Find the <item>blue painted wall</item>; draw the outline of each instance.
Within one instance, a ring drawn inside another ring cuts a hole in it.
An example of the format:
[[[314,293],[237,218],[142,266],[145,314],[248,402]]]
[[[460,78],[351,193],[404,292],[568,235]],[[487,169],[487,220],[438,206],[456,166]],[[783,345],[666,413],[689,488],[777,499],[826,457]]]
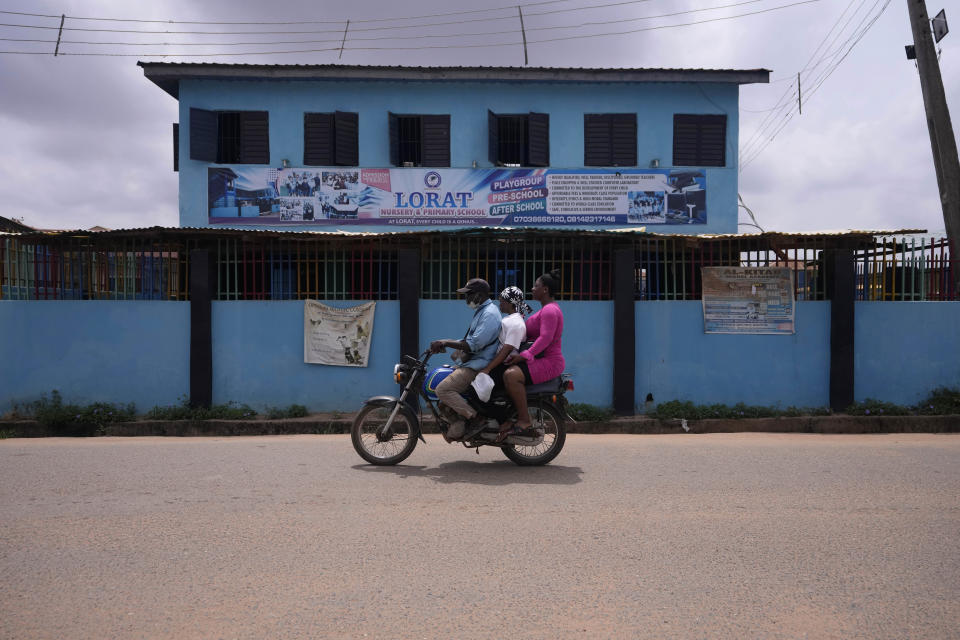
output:
[[[399,302],[382,300],[376,306],[368,367],[343,367],[304,363],[303,301],[215,301],[212,308],[214,403],[244,402],[258,409],[268,406],[286,407],[293,403],[305,405],[313,411],[356,411],[367,397],[380,394],[396,395],[397,387],[392,380],[392,369],[399,356]],[[360,301],[321,301],[328,305],[339,307],[357,306]]]
[[[737,232],[738,86],[734,84],[704,83],[655,83],[615,84],[466,82],[275,81],[214,81],[183,80],[180,91],[180,226],[207,227],[207,163],[190,160],[189,137],[190,107],[212,110],[269,110],[270,127],[270,166],[279,167],[282,159],[288,159],[294,167],[303,165],[303,112],[351,111],[359,113],[359,150],[361,167],[390,167],[387,113],[449,113],[451,117],[451,166],[455,168],[489,167],[487,109],[503,114],[541,112],[550,114],[550,155],[552,168],[579,168],[583,166],[583,114],[588,113],[638,113],[638,168],[648,167],[652,159],[658,159],[662,168],[671,168],[674,113],[728,114],[726,167],[706,168],[708,224],[694,226],[652,225],[647,229],[665,233],[733,233]],[[384,227],[350,226],[349,231],[380,230]],[[319,229],[315,227],[285,226],[284,230]]]
[[[0,413],[10,410],[15,402],[30,402],[58,388],[67,402],[134,402],[142,413],[156,405],[175,405],[189,390],[189,303],[138,301],[1,301],[0,310]],[[792,336],[704,335],[701,302],[637,302],[636,397],[640,410],[648,392],[659,402],[677,399],[703,404],[712,403],[815,407],[829,404],[829,302],[799,302],[797,309],[797,333]],[[214,402],[245,402],[257,409],[301,403],[313,411],[355,411],[368,396],[397,393],[390,374],[399,354],[399,303],[391,301],[377,302],[369,368],[333,367],[303,363],[303,301],[220,301],[213,304]],[[856,303],[856,399],[877,398],[901,404],[915,404],[937,386],[960,387],[960,303],[866,302]],[[612,405],[613,302],[560,302],[565,316],[564,353],[576,386],[569,400],[599,406]],[[421,300],[421,349],[436,337],[461,338],[473,312],[459,301]],[[331,301],[332,306],[355,306],[358,301]],[[437,356],[432,362],[438,365],[447,359]]]
[[[797,305],[797,332],[793,336],[704,334],[702,304],[699,300],[677,302],[637,302],[636,307],[637,329],[636,362],[636,400],[641,407],[647,394],[652,392],[655,403],[673,400],[691,401],[697,404],[723,403],[731,405],[741,402],[751,405],[821,407],[829,405],[829,312],[830,302],[802,302]]]
[[[936,387],[960,388],[960,302],[858,302],[855,306],[855,400],[860,401],[870,398],[906,405],[918,404]]]
[[[174,405],[189,392],[189,303],[144,301],[2,301],[0,308],[0,413],[10,410],[13,404],[34,401],[55,389],[60,391],[65,402],[84,404],[95,402],[135,403],[140,413],[158,405]]]

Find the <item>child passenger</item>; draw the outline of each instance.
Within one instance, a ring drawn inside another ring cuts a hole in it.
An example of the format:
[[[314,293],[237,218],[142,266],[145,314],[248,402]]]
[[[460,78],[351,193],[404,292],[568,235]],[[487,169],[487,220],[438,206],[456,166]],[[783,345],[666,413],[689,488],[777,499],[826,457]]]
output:
[[[524,316],[528,314],[533,310],[524,302],[524,294],[517,286],[508,286],[499,295],[499,307],[502,313],[509,314],[503,317],[499,336],[500,348],[493,359],[481,372],[489,375],[493,379],[495,388],[504,388],[503,374],[507,367],[503,363],[509,356],[517,352],[520,346],[526,339],[526,329]]]

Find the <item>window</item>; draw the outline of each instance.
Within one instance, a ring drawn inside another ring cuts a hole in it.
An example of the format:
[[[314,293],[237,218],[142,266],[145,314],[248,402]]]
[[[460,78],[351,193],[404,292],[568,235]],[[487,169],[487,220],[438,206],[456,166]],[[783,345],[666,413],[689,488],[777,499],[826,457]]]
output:
[[[424,115],[401,115],[389,113],[390,160],[393,165],[400,166],[450,167],[450,114]]]
[[[637,123],[636,114],[584,114],[584,166],[637,166]]]
[[[489,137],[488,160],[496,166],[549,166],[549,114],[535,113],[507,115],[498,114],[488,111],[488,127]]]
[[[190,108],[190,158],[194,160],[228,164],[269,164],[269,130],[268,113],[264,111],[212,111]]]
[[[725,166],[726,134],[727,115],[702,115],[674,114],[673,154],[673,166]]]
[[[308,166],[359,166],[358,137],[358,113],[336,111],[332,113],[304,113],[304,164]]]

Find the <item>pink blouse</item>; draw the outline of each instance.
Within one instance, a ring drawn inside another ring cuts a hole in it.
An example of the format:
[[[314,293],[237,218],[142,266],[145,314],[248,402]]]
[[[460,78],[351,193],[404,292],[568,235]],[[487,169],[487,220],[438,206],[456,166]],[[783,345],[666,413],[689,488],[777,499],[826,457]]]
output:
[[[565,361],[561,351],[561,340],[563,328],[563,315],[558,305],[554,302],[543,306],[541,310],[526,319],[527,340],[534,340],[532,346],[527,350],[519,353],[526,359],[532,383],[537,384],[547,381],[558,376],[564,371]]]

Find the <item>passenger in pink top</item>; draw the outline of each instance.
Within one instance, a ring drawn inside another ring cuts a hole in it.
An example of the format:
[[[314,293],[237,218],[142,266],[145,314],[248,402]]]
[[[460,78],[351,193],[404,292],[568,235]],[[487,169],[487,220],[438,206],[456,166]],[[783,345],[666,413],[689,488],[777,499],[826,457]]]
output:
[[[532,291],[532,298],[541,303],[542,309],[526,319],[527,340],[533,342],[529,349],[510,356],[505,362],[509,367],[504,374],[505,389],[517,410],[517,422],[508,421],[502,427],[497,441],[502,441],[511,435],[534,435],[526,399],[526,385],[543,383],[563,373],[565,362],[561,350],[561,340],[563,328],[563,314],[553,297],[560,287],[560,271],[554,270],[537,279]]]

